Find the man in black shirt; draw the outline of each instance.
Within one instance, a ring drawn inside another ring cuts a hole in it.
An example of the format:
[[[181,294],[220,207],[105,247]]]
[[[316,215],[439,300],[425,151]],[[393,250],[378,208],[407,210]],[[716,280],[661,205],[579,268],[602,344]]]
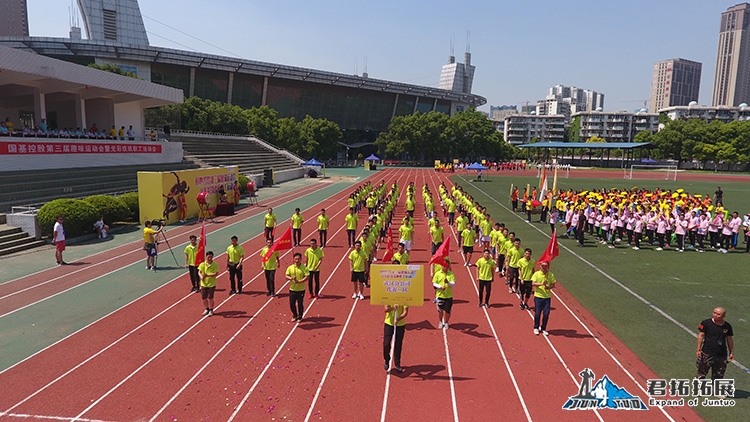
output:
[[[699,326],[699,332],[697,340],[696,360],[697,370],[696,378],[703,379],[707,376],[709,370],[712,371],[711,379],[719,379],[724,378],[727,362],[734,358],[733,353],[734,348],[732,327],[729,323],[725,321],[726,311],[724,308],[718,307],[713,310],[712,318],[702,321]]]
[[[723,192],[720,186],[719,186],[715,192],[715,204],[719,204],[720,202],[723,206]]]

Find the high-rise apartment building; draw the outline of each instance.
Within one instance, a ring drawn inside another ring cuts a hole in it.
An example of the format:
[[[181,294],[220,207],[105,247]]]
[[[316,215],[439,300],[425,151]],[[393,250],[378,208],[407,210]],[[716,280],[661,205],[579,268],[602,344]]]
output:
[[[736,106],[744,102],[750,102],[750,27],[750,4],[742,3],[729,8],[721,16],[715,76],[712,100],[712,105]]]
[[[0,36],[29,36],[27,5],[26,0],[0,0]]]
[[[655,113],[664,108],[675,106],[686,106],[692,101],[698,100],[702,67],[701,63],[679,58],[676,58],[655,63],[652,80],[649,104],[649,113]]]
[[[473,79],[475,70],[475,66],[471,65],[471,54],[467,51],[464,55],[464,63],[457,63],[453,54],[449,58],[449,63],[442,66],[441,75],[438,88],[447,90],[469,94],[472,90]]]

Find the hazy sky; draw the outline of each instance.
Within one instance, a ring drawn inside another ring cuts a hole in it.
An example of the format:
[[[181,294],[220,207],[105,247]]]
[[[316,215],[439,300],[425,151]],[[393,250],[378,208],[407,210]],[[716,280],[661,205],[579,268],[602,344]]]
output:
[[[451,36],[454,40],[457,61],[462,62],[466,44],[466,32],[470,30],[470,49],[476,70],[473,92],[487,98],[488,105],[521,104],[544,98],[548,87],[557,84],[570,85],[605,93],[605,110],[632,110],[641,107],[648,98],[654,62],[679,57],[700,62],[703,66],[699,103],[709,105],[713,83],[720,14],[739,1],[711,0],[568,0],[470,0],[456,1],[434,0],[366,1],[352,0],[276,1],[216,0],[142,0],[139,2],[151,45],[224,55],[350,74],[363,73],[366,59],[369,77],[437,87],[442,64],[447,63]],[[68,37],[70,0],[28,0],[31,36]]]

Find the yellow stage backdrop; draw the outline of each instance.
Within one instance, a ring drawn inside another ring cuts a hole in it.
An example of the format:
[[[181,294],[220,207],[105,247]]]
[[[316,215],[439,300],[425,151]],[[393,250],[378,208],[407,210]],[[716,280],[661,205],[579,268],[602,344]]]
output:
[[[237,166],[230,166],[172,172],[138,172],[138,185],[140,222],[147,220],[163,219],[170,223],[197,216],[199,211],[197,197],[199,193],[206,192],[210,208],[214,208],[219,201],[218,192],[222,186],[226,192],[229,203],[234,201],[233,185],[238,179]],[[185,216],[181,215],[184,202]]]
[[[421,265],[402,265],[372,264],[370,272],[370,280],[371,284],[370,297],[371,305],[387,305],[402,304],[410,306],[422,306],[424,299],[424,267]]]

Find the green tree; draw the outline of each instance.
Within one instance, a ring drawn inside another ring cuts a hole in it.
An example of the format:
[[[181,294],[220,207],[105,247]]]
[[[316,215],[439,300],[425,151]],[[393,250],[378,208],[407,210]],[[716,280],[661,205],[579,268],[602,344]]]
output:
[[[606,143],[607,141],[603,138],[596,136],[591,136],[593,137],[589,137],[586,141],[586,143]]]
[[[580,142],[580,125],[581,117],[577,115],[572,121],[570,126],[568,129],[568,138],[569,142]]]
[[[120,75],[137,79],[139,79],[135,73],[123,70],[119,66],[112,64],[105,64],[101,65],[101,64],[92,63],[87,65],[88,67],[108,72],[113,73]]]
[[[276,136],[278,129],[278,112],[275,110],[267,106],[263,106],[244,110],[244,115],[247,121],[248,127],[248,133],[268,142],[276,143]]]
[[[302,143],[302,150],[300,155],[304,157],[311,158],[318,157],[322,159],[332,158],[340,148],[338,143],[342,138],[342,133],[338,124],[332,122],[326,119],[315,119],[307,115],[299,124],[299,130]]]

